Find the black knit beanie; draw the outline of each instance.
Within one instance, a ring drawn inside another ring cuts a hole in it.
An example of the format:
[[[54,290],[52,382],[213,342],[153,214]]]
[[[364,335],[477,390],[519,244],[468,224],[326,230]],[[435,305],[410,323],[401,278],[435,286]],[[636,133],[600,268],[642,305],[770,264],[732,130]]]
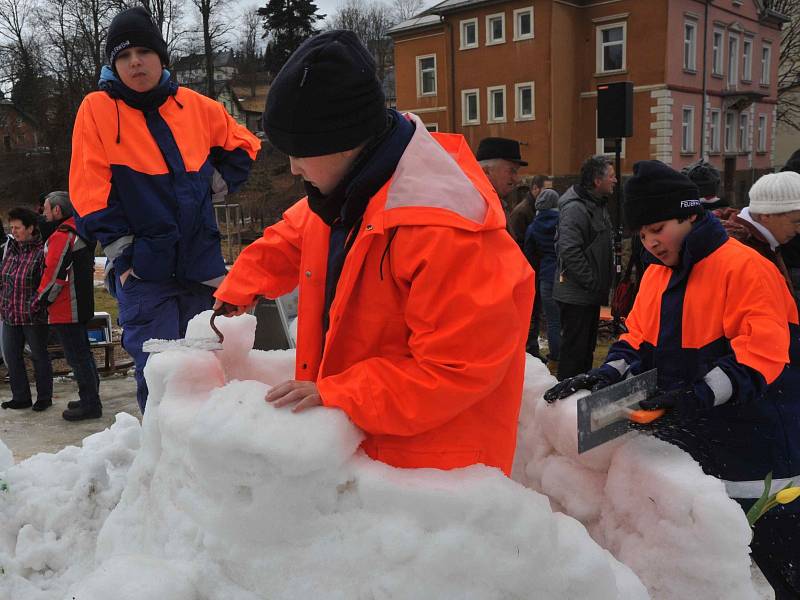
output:
[[[383,91],[376,74],[375,61],[352,30],[333,30],[308,39],[294,52],[273,81],[268,94],[263,120],[264,131],[272,144],[283,153],[296,157],[320,156],[351,149],[383,131],[388,124]]]
[[[685,218],[693,214],[703,214],[704,210],[700,200],[698,187],[685,175],[676,171],[660,161],[649,160],[636,162],[633,168],[633,176],[628,179],[624,186],[624,199],[623,204],[626,224],[629,229],[636,230],[645,225],[675,218]]]
[[[701,159],[685,167],[681,172],[696,184],[701,198],[719,195],[719,190],[721,177],[719,171],[711,164]]]
[[[142,5],[118,13],[113,19],[108,29],[105,52],[112,69],[118,53],[130,47],[144,47],[155,51],[159,56],[163,65],[168,65],[168,56],[167,45],[148,11]]]

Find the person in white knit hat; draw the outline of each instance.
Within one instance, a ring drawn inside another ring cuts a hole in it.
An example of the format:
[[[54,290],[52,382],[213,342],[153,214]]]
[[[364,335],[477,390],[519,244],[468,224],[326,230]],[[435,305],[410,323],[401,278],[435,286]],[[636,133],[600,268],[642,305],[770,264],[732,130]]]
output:
[[[788,271],[781,256],[779,246],[786,243],[800,233],[800,174],[786,170],[785,172],[766,174],[756,181],[749,191],[750,204],[730,220],[742,227],[735,237],[741,242],[753,248],[774,263],[781,272],[790,290],[794,295],[794,288]]]

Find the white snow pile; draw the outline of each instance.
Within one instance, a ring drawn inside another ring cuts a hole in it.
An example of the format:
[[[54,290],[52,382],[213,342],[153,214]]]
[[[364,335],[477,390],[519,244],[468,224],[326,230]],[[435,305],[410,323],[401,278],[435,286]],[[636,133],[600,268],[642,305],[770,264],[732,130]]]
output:
[[[594,539],[637,574],[653,598],[664,600],[699,598],[734,600],[759,597],[751,580],[749,551],[750,529],[739,505],[728,498],[720,481],[706,475],[689,455],[676,447],[650,436],[632,433],[579,455],[577,451],[577,399],[589,392],[580,392],[551,406],[542,399],[543,392],[556,382],[538,360],[529,357],[513,476],[515,480],[548,496],[554,509],[573,516],[584,524]]]
[[[541,394],[553,381],[538,362],[529,361],[515,475],[521,483],[548,494],[550,499],[482,465],[448,472],[429,469],[399,470],[371,460],[358,450],[362,436],[341,411],[317,408],[296,414],[263,401],[269,387],[293,376],[293,351],[251,351],[256,319],[244,316],[217,321],[226,337],[222,352],[187,350],[152,355],[146,371],[151,396],[141,430],[133,416],[119,415],[113,428],[84,440],[83,448],[68,448],[55,455],[40,454],[13,467],[8,449],[0,447],[0,551],[0,600],[82,600],[353,599],[530,599],[751,598],[746,521],[715,480],[705,477],[686,454],[654,439],[637,436],[578,457],[575,450],[574,399],[552,407],[542,405]],[[209,338],[208,312],[191,322],[187,337]]]

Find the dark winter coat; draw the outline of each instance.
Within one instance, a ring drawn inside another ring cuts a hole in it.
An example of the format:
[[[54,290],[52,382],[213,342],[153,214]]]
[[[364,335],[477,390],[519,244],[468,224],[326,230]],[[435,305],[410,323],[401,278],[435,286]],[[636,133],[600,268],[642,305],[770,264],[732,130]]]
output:
[[[593,197],[582,186],[575,184],[559,200],[559,220],[556,240],[557,270],[553,296],[559,302],[585,306],[602,305],[608,302],[613,270],[612,239],[612,226],[605,199]]]
[[[536,272],[537,281],[551,280],[555,278],[557,259],[555,245],[555,240],[559,218],[559,212],[555,209],[540,210],[528,228],[525,237],[523,250],[526,257],[534,268]]]
[[[510,233],[519,246],[523,247],[524,242],[527,229],[534,219],[535,213],[534,205],[535,201],[529,192],[522,201],[515,206],[510,215],[508,221],[508,228]]]

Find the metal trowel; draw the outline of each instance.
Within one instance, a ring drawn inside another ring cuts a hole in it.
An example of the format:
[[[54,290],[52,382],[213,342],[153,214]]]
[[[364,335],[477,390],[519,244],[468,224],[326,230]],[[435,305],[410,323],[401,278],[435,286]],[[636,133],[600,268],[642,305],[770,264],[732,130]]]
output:
[[[657,369],[653,369],[639,375],[627,378],[620,382],[601,389],[587,396],[580,398],[577,402],[578,452],[583,453],[630,431],[632,423],[647,424],[660,417],[666,412],[662,409],[644,410],[639,408],[639,402],[655,395],[657,388]]]
[[[148,353],[158,353],[173,350],[189,350],[193,349],[211,351],[218,351],[223,349],[224,334],[216,327],[215,322],[216,317],[235,311],[237,307],[224,303],[214,311],[210,319],[210,326],[217,337],[168,340],[158,339],[150,339],[144,342],[142,350]]]

